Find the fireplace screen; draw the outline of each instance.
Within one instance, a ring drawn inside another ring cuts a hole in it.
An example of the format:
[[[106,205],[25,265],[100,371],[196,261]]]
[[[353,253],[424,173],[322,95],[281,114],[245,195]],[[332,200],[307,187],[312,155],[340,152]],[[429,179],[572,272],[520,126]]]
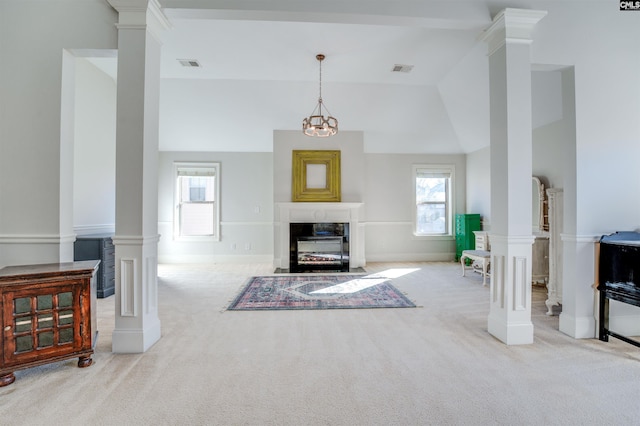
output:
[[[297,257],[298,265],[342,265],[343,250],[342,243],[342,237],[298,237],[297,242]]]
[[[316,270],[328,270],[348,272],[349,268],[349,223],[290,223],[290,272],[312,272]]]

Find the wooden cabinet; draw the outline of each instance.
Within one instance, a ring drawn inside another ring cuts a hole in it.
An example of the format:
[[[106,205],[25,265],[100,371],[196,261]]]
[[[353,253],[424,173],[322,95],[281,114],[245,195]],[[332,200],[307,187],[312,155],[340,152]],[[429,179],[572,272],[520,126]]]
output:
[[[78,261],[89,260],[100,260],[101,262],[97,274],[97,298],[105,298],[115,293],[115,248],[112,241],[112,234],[94,234],[90,235],[78,236],[74,244],[74,260]]]
[[[54,264],[11,266],[0,269],[0,326],[3,338],[0,342],[0,386],[10,385],[15,380],[14,371],[70,358],[79,357],[78,367],[89,367],[92,363],[91,357],[97,337],[97,325],[95,308],[96,290],[95,275],[100,261],[84,261]]]
[[[461,255],[463,250],[475,250],[475,237],[472,231],[478,231],[481,229],[480,216],[479,214],[456,214],[455,219],[456,256],[454,260],[459,261]]]

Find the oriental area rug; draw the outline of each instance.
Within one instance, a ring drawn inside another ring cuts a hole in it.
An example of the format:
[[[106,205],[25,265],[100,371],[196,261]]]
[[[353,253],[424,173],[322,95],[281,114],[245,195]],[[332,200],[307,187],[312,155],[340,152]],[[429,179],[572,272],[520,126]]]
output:
[[[413,303],[391,284],[388,279],[374,276],[346,274],[332,275],[304,274],[306,275],[288,275],[258,276],[250,278],[244,288],[227,309],[240,311],[255,310],[291,310],[377,308],[402,308],[417,307]]]

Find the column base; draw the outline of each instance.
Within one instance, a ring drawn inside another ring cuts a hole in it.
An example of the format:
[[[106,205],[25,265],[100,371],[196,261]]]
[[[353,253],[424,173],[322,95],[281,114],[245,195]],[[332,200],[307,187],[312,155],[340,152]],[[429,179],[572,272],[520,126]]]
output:
[[[592,338],[596,337],[596,322],[594,317],[587,317],[577,318],[562,312],[559,317],[559,330],[565,334],[577,339],[588,338]]]
[[[531,322],[527,323],[506,324],[503,319],[490,316],[488,320],[488,329],[489,333],[507,345],[514,345],[533,344],[533,325]]]
[[[156,320],[149,326],[142,330],[138,329],[125,330],[121,329],[114,329],[112,337],[112,352],[117,353],[141,353],[145,352],[159,340],[161,336],[161,324],[159,320]]]

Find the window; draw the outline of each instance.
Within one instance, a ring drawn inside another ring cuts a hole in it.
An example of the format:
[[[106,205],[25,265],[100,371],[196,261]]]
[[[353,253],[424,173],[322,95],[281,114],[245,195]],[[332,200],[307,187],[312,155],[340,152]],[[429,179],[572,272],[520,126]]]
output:
[[[184,238],[195,237],[199,239],[204,237],[216,240],[220,240],[219,229],[219,213],[220,209],[219,202],[219,163],[175,163],[176,185],[176,213],[174,218],[175,234],[176,238]]]
[[[454,165],[413,165],[415,203],[414,216],[414,233],[418,236],[452,235],[452,194],[454,170]]]

